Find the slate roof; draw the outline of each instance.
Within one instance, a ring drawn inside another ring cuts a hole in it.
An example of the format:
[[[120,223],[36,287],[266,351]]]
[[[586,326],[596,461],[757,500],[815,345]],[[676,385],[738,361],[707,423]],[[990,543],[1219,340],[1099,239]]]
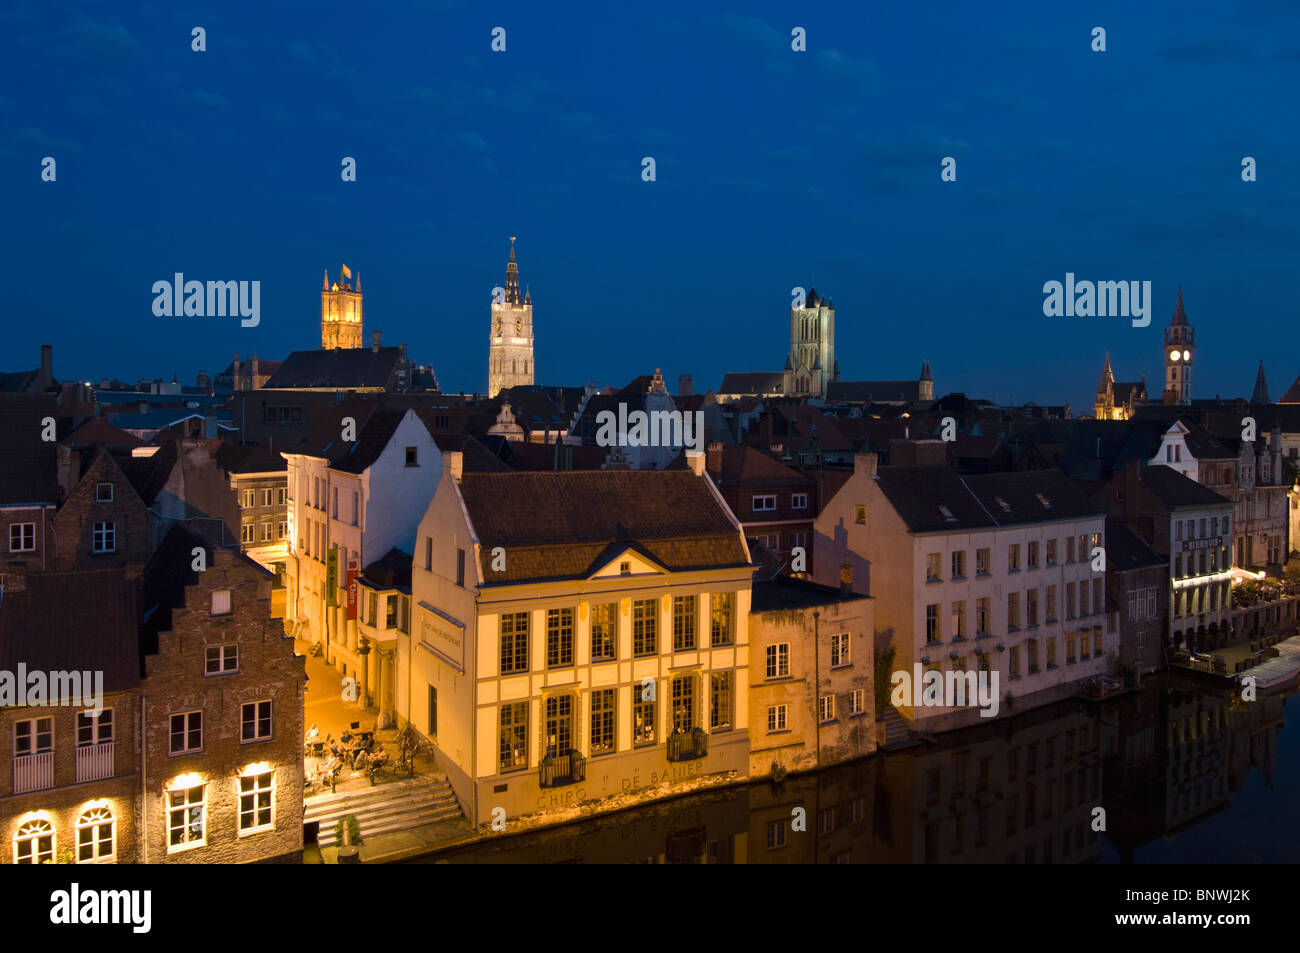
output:
[[[69,446],[84,446],[103,445],[111,447],[132,447],[141,446],[145,443],[134,435],[111,423],[102,416],[88,419],[59,442]]]
[[[330,468],[344,472],[361,473],[375,462],[390,442],[398,426],[406,415],[407,408],[380,405],[375,407],[364,423],[359,423],[356,442],[337,445],[339,452],[331,456]]]
[[[25,591],[5,594],[0,604],[0,669],[15,672],[20,661],[29,669],[102,671],[104,692],[127,690],[139,684],[140,660],[136,590],[124,568],[28,574]]]
[[[1099,516],[1103,513],[1061,471],[1047,470],[962,476],[948,466],[921,466],[917,467],[884,467],[877,472],[880,489],[912,532],[955,531]]]
[[[1171,508],[1190,506],[1225,505],[1232,506],[1233,502],[1169,467],[1161,465],[1140,467],[1140,481],[1153,491],[1159,499]]]
[[[287,471],[287,461],[280,455],[271,453],[259,445],[251,444],[238,444],[231,441],[222,441],[214,454],[215,463],[225,472],[233,474]]]
[[[33,394],[0,394],[0,504],[39,503],[57,503],[61,492],[57,480],[55,443],[41,440],[41,419],[55,414],[56,399],[53,395]]]
[[[512,468],[475,436],[466,434],[435,434],[434,440],[441,452],[462,452],[462,472],[509,472]]]
[[[920,400],[920,385],[918,380],[902,381],[830,381],[827,386],[827,400],[860,403],[875,401],[899,401],[912,402]]]
[[[319,388],[337,388],[342,390],[365,387],[386,387],[398,366],[404,359],[404,349],[400,346],[375,348],[326,349],[293,351],[265,384],[265,389]]]
[[[1300,377],[1297,377],[1295,381],[1285,393],[1277,402],[1280,404],[1300,404]]]
[[[365,567],[362,574],[365,579],[375,587],[381,589],[391,589],[395,588],[409,590],[411,586],[412,564],[412,555],[394,547],[378,560]]]
[[[135,457],[127,453],[115,453],[111,455],[117,466],[130,483],[146,506],[151,506],[167,482],[179,459],[179,446],[174,440],[162,444],[156,453],[148,457]],[[85,457],[83,467],[83,473],[87,470],[95,457]]]
[[[1106,520],[1105,537],[1105,552],[1107,569],[1115,571],[1124,572],[1153,567],[1167,567],[1168,560],[1158,555],[1121,520],[1109,518]]]
[[[770,580],[755,581],[752,588],[751,612],[763,612],[831,605],[836,603],[868,599],[866,595],[854,593],[843,593],[840,589],[790,577],[777,577]]]
[[[784,374],[781,370],[773,372],[734,372],[725,374],[722,382],[718,390],[720,394],[765,395],[784,393]]]
[[[533,580],[582,578],[590,574],[614,543],[619,547],[638,544],[649,557],[672,571],[749,565],[738,533],[729,514],[702,479],[687,471],[608,471],[520,472],[501,474],[465,474],[458,486],[481,548],[482,573],[489,585]],[[506,571],[492,571],[492,550],[499,545],[506,550]]]

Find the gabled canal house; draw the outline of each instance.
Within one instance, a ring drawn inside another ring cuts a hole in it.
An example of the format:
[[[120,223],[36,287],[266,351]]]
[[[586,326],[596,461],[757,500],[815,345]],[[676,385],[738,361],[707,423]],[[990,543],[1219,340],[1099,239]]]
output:
[[[430,739],[467,816],[476,826],[610,798],[610,807],[678,792],[712,775],[719,780],[747,775],[749,750],[748,687],[751,560],[740,526],[704,472],[704,454],[690,453],[688,470],[465,473],[460,453],[445,453],[444,475],[419,527],[412,569],[413,615],[410,634],[398,636],[397,716]]]

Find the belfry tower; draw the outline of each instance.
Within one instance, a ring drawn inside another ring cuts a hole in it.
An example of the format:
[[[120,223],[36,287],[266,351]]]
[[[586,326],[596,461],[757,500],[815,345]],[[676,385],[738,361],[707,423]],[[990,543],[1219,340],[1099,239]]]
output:
[[[1180,284],[1175,312],[1170,325],[1164,332],[1165,352],[1165,385],[1162,402],[1167,405],[1191,405],[1191,393],[1192,364],[1194,355],[1194,331],[1188,323],[1184,308],[1182,292]]]
[[[363,325],[362,296],[360,278],[358,272],[355,291],[349,281],[353,275],[345,263],[341,269],[340,281],[331,284],[325,270],[321,301],[321,349],[363,348]]]
[[[495,397],[504,389],[521,385],[530,385],[534,383],[532,302],[528,289],[521,295],[519,290],[518,271],[514,248],[516,238],[512,236],[505,286],[502,293],[495,294],[491,306],[488,397]]]
[[[808,293],[802,307],[792,306],[790,310],[790,351],[784,369],[784,391],[787,396],[810,396],[826,398],[828,383],[839,378],[834,349],[835,322],[833,302],[828,298],[821,298],[813,287]]]

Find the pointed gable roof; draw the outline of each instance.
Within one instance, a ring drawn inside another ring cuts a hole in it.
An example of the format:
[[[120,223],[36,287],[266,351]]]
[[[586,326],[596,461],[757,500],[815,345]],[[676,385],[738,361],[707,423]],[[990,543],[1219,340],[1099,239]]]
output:
[[[1178,287],[1178,293],[1175,311],[1171,322],[1171,326],[1184,326],[1189,325],[1185,314],[1181,284]]]
[[[1253,405],[1266,405],[1272,403],[1269,397],[1265,376],[1264,364],[1261,359],[1258,369],[1256,379],[1250,402]]]

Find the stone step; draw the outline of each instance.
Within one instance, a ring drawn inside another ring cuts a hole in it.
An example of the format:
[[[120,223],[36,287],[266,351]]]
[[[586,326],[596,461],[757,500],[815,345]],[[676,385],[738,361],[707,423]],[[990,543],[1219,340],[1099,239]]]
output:
[[[459,805],[453,795],[433,796],[405,799],[371,806],[361,811],[350,807],[340,807],[303,817],[305,821],[319,821],[323,826],[349,814],[354,814],[360,819],[376,820],[422,810]]]
[[[336,846],[335,831],[339,820],[350,814],[357,817],[363,838],[463,816],[453,791],[445,777],[432,778],[424,777],[351,790],[319,795],[305,799],[304,821],[319,823],[318,845],[322,847]]]
[[[361,820],[361,832],[363,840],[369,837],[406,830],[440,821],[459,819],[463,816],[458,806],[453,806],[412,814],[405,814],[399,817],[368,823]],[[318,838],[318,846],[323,847],[338,846],[335,837],[336,821],[327,828],[322,826]]]
[[[339,804],[361,807],[371,803],[386,802],[406,796],[410,793],[428,791],[440,793],[451,793],[451,786],[445,779],[430,781],[426,779],[412,779],[403,781],[334,792],[328,792],[303,798],[305,813],[309,814]]]

